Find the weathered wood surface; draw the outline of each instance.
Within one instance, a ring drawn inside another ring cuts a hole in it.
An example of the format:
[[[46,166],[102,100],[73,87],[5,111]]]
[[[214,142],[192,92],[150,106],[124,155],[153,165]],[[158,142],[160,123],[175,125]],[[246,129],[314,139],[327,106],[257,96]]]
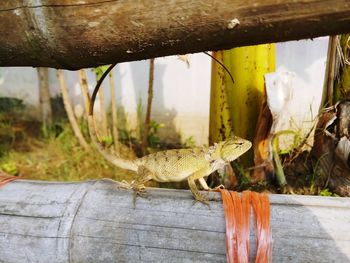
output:
[[[0,190],[0,262],[51,262],[85,262],[225,262],[224,221],[222,205],[219,194],[213,193],[219,200],[211,202],[210,209],[199,203],[194,204],[190,191],[177,191],[162,189],[148,189],[150,199],[138,199],[135,209],[132,204],[132,192],[118,189],[116,183],[109,181],[92,181],[80,183],[53,183],[38,181],[13,181]],[[273,238],[273,262],[350,262],[350,198],[328,198],[324,197],[271,195],[271,219]],[[251,243],[254,248],[254,238],[251,236]]]
[[[176,0],[170,1],[148,0],[108,0],[12,0],[10,1],[0,1],[0,66],[37,66],[74,69],[175,54],[191,53],[200,51],[226,49],[239,46],[306,38],[349,32],[350,24],[350,0],[250,0],[246,1],[234,0]],[[238,19],[241,24],[233,28],[233,19]]]

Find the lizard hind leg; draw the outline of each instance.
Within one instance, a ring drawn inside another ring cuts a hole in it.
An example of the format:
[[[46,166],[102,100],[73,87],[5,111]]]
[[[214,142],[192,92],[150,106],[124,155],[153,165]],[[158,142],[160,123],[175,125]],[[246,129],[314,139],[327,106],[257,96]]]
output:
[[[153,177],[151,172],[145,167],[143,166],[139,166],[138,169],[137,173],[138,175],[136,179],[130,183],[131,189],[135,190],[134,191],[134,195],[133,202],[135,208],[136,201],[136,197],[138,196],[142,197],[146,197],[146,189],[144,185],[146,182],[152,180]]]
[[[136,205],[136,199],[138,196],[143,198],[147,197],[146,193],[146,189],[144,185],[146,182],[152,179],[152,174],[146,168],[142,166],[143,167],[139,167],[138,171],[138,175],[136,179],[130,182],[128,182],[124,180],[123,181],[119,183],[118,188],[126,189],[129,190],[133,190],[133,206],[135,209]]]
[[[211,167],[206,167],[197,171],[192,174],[187,178],[189,187],[193,195],[197,202],[198,201],[208,205],[209,198],[202,195],[199,191],[195,182],[197,179],[202,186],[204,190],[209,191],[211,190],[204,179],[204,177],[208,176],[212,171],[210,168]]]

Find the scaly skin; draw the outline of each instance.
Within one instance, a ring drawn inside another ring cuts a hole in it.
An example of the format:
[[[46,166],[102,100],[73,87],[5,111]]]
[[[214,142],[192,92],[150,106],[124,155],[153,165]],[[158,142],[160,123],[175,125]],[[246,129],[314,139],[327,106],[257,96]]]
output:
[[[217,143],[210,147],[199,147],[190,149],[168,150],[148,155],[133,161],[120,158],[112,155],[107,152],[99,141],[97,137],[93,119],[93,110],[94,102],[100,87],[104,79],[116,64],[113,64],[105,71],[96,85],[91,98],[90,103],[88,120],[90,133],[92,141],[97,149],[106,160],[118,167],[134,171],[138,174],[137,179],[130,184],[124,184],[125,187],[134,189],[136,194],[140,194],[144,189],[143,184],[150,180],[161,182],[179,182],[187,179],[190,189],[194,197],[197,201],[206,202],[205,198],[200,194],[196,185],[197,179],[205,190],[210,190],[204,178],[213,172],[222,168],[249,150],[251,146],[251,142],[235,136],[228,140]],[[233,81],[232,75],[223,64],[214,57],[205,52],[209,56],[219,63],[228,73]],[[87,98],[90,94],[85,94]]]
[[[236,159],[251,147],[251,143],[248,141],[238,137],[234,137],[228,140],[220,142],[210,147],[199,147],[188,149],[170,150],[162,151],[152,154],[146,156],[136,160],[135,162],[138,167],[138,174],[143,179],[150,179],[159,182],[179,182],[187,179],[191,191],[195,199],[204,203],[205,199],[199,192],[195,182],[197,179],[205,190],[210,190],[203,178],[215,171],[222,168],[230,162]]]
[[[206,199],[200,194],[196,184],[197,179],[205,190],[210,190],[204,178],[213,172],[222,168],[249,150],[251,146],[251,142],[236,136],[224,141],[215,144],[209,147],[198,147],[189,149],[167,150],[147,155],[141,158],[132,161],[120,158],[109,154],[98,140],[95,131],[92,116],[89,116],[89,128],[92,140],[96,147],[106,160],[121,168],[135,171],[138,175],[136,180],[130,184],[130,188],[132,188],[138,192],[144,189],[143,183],[152,180],[159,182],[179,182],[187,179],[189,187],[195,199],[201,202],[206,202]]]

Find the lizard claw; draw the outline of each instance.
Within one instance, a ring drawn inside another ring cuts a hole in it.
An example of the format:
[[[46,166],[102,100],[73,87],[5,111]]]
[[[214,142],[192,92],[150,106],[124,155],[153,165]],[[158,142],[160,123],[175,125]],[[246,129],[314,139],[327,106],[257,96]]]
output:
[[[209,201],[206,197],[201,194],[197,193],[194,197],[195,198],[194,203],[195,204],[196,202],[200,202],[209,207],[210,209]]]
[[[140,186],[133,188],[135,195],[143,198],[146,198],[147,196],[146,188],[142,185],[143,186]]]
[[[222,184],[220,184],[220,185],[214,188],[211,188],[207,191],[218,191],[222,189],[225,189],[225,186]]]
[[[119,187],[123,189],[133,190],[134,191],[133,196],[133,203],[134,209],[136,206],[136,198],[138,197],[147,198],[147,195],[146,188],[144,185],[137,182],[135,180],[129,183],[124,180],[120,183]]]
[[[130,183],[124,180],[120,183],[119,187],[125,189],[131,189],[135,191],[136,193],[136,195],[141,196],[146,192],[146,186],[145,188],[144,184],[140,184],[134,181],[133,181]]]
[[[133,199],[133,203],[134,209],[136,206],[136,198],[138,197],[145,198],[149,197],[147,196],[146,187],[145,188],[144,184],[138,184],[133,181],[131,184],[132,189],[134,190]]]
[[[120,182],[118,186],[118,188],[127,189],[132,189],[132,183],[127,182],[127,181],[124,180]]]

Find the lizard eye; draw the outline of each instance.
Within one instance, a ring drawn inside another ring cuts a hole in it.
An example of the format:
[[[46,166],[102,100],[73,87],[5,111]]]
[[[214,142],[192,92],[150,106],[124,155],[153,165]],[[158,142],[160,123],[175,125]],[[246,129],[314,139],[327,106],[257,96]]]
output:
[[[251,146],[251,143],[247,140],[243,139],[239,137],[233,137],[225,142],[222,148],[221,153],[221,157],[224,161],[228,161],[230,162],[236,159],[241,155],[245,153]]]

